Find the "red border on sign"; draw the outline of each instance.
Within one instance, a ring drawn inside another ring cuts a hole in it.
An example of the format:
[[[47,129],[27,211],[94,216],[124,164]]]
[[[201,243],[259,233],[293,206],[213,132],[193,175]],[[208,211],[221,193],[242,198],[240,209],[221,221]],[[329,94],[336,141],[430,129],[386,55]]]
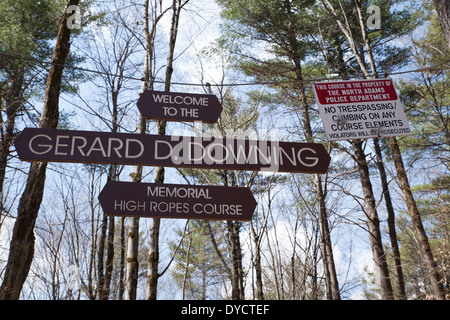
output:
[[[324,105],[357,103],[362,102],[377,102],[397,100],[398,98],[395,88],[391,80],[389,79],[377,79],[373,80],[346,81],[334,82],[323,82],[314,84],[315,91],[320,104]]]

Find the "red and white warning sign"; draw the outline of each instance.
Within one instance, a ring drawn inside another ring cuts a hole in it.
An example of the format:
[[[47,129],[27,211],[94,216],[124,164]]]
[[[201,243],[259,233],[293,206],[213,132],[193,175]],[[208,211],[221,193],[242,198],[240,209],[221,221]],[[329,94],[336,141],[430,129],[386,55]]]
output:
[[[314,91],[321,118],[323,123],[328,140],[341,140],[364,139],[378,137],[384,137],[406,135],[412,134],[401,103],[391,79],[375,79],[373,80],[354,80],[334,82],[322,82],[314,84]]]

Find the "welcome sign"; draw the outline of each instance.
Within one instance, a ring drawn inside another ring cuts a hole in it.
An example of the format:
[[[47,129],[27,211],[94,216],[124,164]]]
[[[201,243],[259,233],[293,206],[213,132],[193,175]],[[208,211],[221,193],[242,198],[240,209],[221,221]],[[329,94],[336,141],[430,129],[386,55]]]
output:
[[[137,102],[137,106],[142,116],[146,118],[170,121],[188,121],[186,122],[200,121],[206,123],[213,123],[217,121],[223,109],[217,97],[211,94],[208,95],[204,94],[180,93],[146,90],[141,95]]]

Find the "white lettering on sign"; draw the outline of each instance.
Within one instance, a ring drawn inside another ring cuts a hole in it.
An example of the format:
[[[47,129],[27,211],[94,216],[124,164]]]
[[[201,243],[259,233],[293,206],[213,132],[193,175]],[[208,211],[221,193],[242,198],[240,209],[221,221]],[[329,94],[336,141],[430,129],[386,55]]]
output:
[[[120,158],[124,157],[125,158],[131,159],[140,157],[144,151],[144,145],[140,140],[131,138],[121,139],[112,137],[104,139],[97,137],[91,142],[88,144],[87,138],[80,136],[56,135],[54,140],[49,136],[45,134],[39,134],[32,137],[29,141],[28,146],[30,151],[37,155],[51,154],[52,155],[63,155],[67,156],[80,155],[84,157],[88,157],[93,153],[100,153],[104,157],[111,157],[113,152]],[[133,154],[131,150],[132,146],[137,147]]]
[[[200,215],[208,216],[213,215],[242,216],[244,208],[242,204],[233,203],[233,199],[230,203],[205,203],[197,202],[193,203],[187,202],[179,202],[178,198],[183,199],[187,198],[196,199],[213,200],[209,193],[208,187],[199,188],[175,186],[163,186],[153,185],[147,187],[146,195],[151,199],[147,200],[120,200],[114,199],[114,210],[134,212],[162,213],[181,214],[194,213]],[[163,198],[171,199],[169,201]]]
[[[15,142],[17,152],[21,160],[84,163],[102,163],[133,164],[157,166],[185,166],[203,168],[227,168],[235,170],[253,170],[275,172],[307,172],[318,173],[325,172],[331,159],[323,146],[319,144],[244,139],[209,137],[140,135],[76,131],[49,129],[36,129],[27,128],[17,138]],[[397,120],[397,111],[391,111],[387,110],[383,117],[392,121]]]
[[[192,209],[196,214],[217,215],[242,215],[243,210],[242,205],[224,204],[213,204],[209,203],[207,204],[198,203],[194,204]]]
[[[244,208],[242,204],[224,203],[197,203],[191,204],[187,202],[165,201],[158,200],[154,201],[119,200],[118,200],[114,199],[114,210],[122,211],[137,212],[160,213],[183,214],[191,213],[193,212],[198,215],[202,215],[206,217],[210,215],[213,216],[217,215],[242,216]]]
[[[42,144],[36,146],[40,147],[47,148],[42,151],[38,151],[33,148],[33,141],[38,138],[41,137],[43,137],[50,141],[52,140],[48,135],[42,134],[41,134],[34,136],[29,142],[29,149],[35,154],[40,155],[48,153],[52,148],[54,146],[50,145],[48,145]]]
[[[121,200],[114,200],[114,210],[126,210],[132,212],[138,211],[143,212],[146,210],[146,205],[145,201],[141,201],[127,200],[129,201]]]
[[[207,107],[209,103],[209,98],[207,97],[185,96],[178,95],[160,94],[154,94],[156,93],[152,94],[154,101],[158,103],[171,104],[181,105],[198,106],[202,106]]]
[[[264,168],[261,170],[271,170],[287,163],[294,166],[301,165],[307,167],[313,167],[317,165],[319,160],[315,150],[307,147],[299,149],[292,147],[280,147],[278,143],[274,143],[270,146],[267,145],[267,141],[250,141],[248,150],[245,148],[243,140],[237,142],[237,152],[235,147],[234,140],[230,139],[215,141],[205,146],[201,143],[197,141],[192,141],[189,137],[185,137],[177,144],[173,146],[165,140],[155,140],[154,146],[155,154],[155,159],[162,160],[170,158],[176,165],[187,164],[197,164],[203,162],[207,164],[255,164],[270,165],[270,168]]]
[[[212,199],[209,195],[209,190],[206,188],[197,189],[199,188],[179,187],[151,186],[147,186],[147,196],[167,197],[174,198],[193,198],[197,199],[199,198],[208,199]]]
[[[187,108],[181,107],[179,109],[181,112],[181,116],[186,117],[190,117],[199,118],[199,109],[195,108]],[[172,116],[177,116],[178,113],[178,108],[172,107],[163,106],[163,115],[165,116],[169,116],[174,117]]]
[[[402,106],[391,80],[389,79],[377,79],[373,80],[342,81],[337,83],[322,82],[314,84],[314,91],[320,114],[328,140],[339,140],[362,139],[387,136],[408,135],[412,134]]]
[[[149,203],[149,207],[148,212],[153,213],[168,213],[179,214],[188,213],[190,212],[189,203],[173,202],[158,201],[158,202],[154,201],[150,201]]]

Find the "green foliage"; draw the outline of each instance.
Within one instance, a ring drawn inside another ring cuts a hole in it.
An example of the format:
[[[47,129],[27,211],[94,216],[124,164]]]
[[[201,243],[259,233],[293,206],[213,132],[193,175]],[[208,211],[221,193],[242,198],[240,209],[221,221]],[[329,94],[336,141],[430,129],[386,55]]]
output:
[[[413,9],[412,4],[408,2],[399,3],[398,1],[388,0],[376,0],[369,3],[379,7],[381,12],[381,29],[369,29],[369,38],[375,57],[376,55],[377,70],[382,71],[392,71],[397,69],[406,65],[410,51],[410,47],[402,44],[402,37],[406,36],[413,30],[423,23],[423,18],[416,14],[417,11]],[[367,6],[362,7],[367,9]]]
[[[223,225],[221,222],[208,222],[201,220],[190,220],[186,230],[179,229],[177,232],[182,240],[181,245],[175,241],[170,242],[170,249],[172,253],[176,252],[175,259],[175,265],[172,274],[178,286],[184,290],[184,298],[200,300],[219,298],[218,293],[210,289],[223,282],[227,275],[221,262],[218,258],[214,247],[211,241],[208,227],[209,223],[216,242],[223,255],[226,255],[225,244]]]
[[[414,50],[413,59],[418,68],[437,65],[437,69],[427,70],[418,74],[409,80],[400,80],[398,86],[400,93],[401,100],[407,112],[409,120],[415,134],[402,139],[402,148],[410,155],[413,160],[429,158],[447,165],[450,159],[450,129],[449,125],[450,115],[450,78],[445,68],[448,64],[448,59],[450,51],[447,47],[436,16],[431,15],[430,23],[426,29],[424,37],[414,42]]]
[[[421,185],[416,185],[413,189],[424,226],[426,228],[434,258],[444,281],[444,287],[448,288],[449,284],[447,279],[449,279],[450,253],[450,176],[446,175]],[[417,254],[420,250],[412,223],[408,212],[401,212],[396,219],[397,236],[399,240],[403,271],[406,282],[407,297],[411,299],[428,299],[433,296],[433,291],[427,273],[426,265],[422,255]],[[388,253],[388,260],[392,271],[393,265],[392,256]]]
[[[24,101],[31,103],[32,98],[43,99],[46,84],[47,72],[53,51],[53,41],[57,36],[60,19],[67,3],[62,0],[46,0],[42,1],[26,0],[22,1],[8,0],[3,0],[0,9],[0,54],[0,96],[6,96],[10,90],[14,90],[16,96],[20,98],[20,112],[25,106]],[[78,84],[84,80],[84,74],[77,70],[66,67],[64,71],[64,78],[61,84],[61,92],[74,93],[78,90]],[[71,66],[81,63],[84,59],[71,52],[65,64]],[[25,110],[31,117],[36,116],[33,110]],[[13,86],[20,86],[20,88],[13,88]]]
[[[41,1],[27,0],[23,1],[9,0],[3,0],[0,9],[0,15],[2,18],[0,22],[0,52],[27,57],[41,58],[47,57],[51,47],[49,40],[53,39],[57,33],[58,27],[58,17],[60,16],[65,5],[65,1],[59,0],[49,0]],[[8,59],[8,61],[2,61],[2,69],[13,70],[23,64],[23,61]]]
[[[267,82],[272,90],[260,95],[265,104],[276,110],[283,108],[295,112],[301,105],[300,88],[306,92],[308,105],[314,106],[314,100],[309,83],[294,82],[300,78],[298,65],[300,61],[303,79],[322,79],[331,73],[352,78],[361,78],[362,71],[348,40],[341,30],[330,10],[323,5],[329,1],[251,1],[242,0],[234,1],[220,0],[223,10],[225,38],[241,44],[235,52],[233,61],[236,67],[246,75],[253,77],[256,81]],[[381,29],[361,27],[355,2],[330,0],[338,19],[346,26],[354,41],[357,50],[368,70],[382,76],[384,72],[395,72],[413,61],[416,48],[405,44],[411,32],[420,28],[430,18],[428,5],[417,10],[414,3],[385,0],[360,1],[364,23],[369,19],[368,5],[376,5],[381,11]],[[448,165],[448,138],[445,129],[448,124],[448,76],[440,72],[434,72],[428,81],[418,85],[416,80],[401,85],[401,98],[413,119],[414,135],[401,140],[403,149],[416,151],[417,158],[425,156],[423,150],[429,158]],[[415,42],[427,56],[427,62],[420,65],[431,65],[444,62],[450,56],[437,23],[433,18],[424,40]],[[443,220],[436,220],[437,212],[448,212],[443,205],[436,206],[439,201],[434,188],[434,196],[425,201],[422,196],[418,201],[423,215],[427,216],[426,225],[431,235],[431,243],[434,248],[441,248],[442,232],[447,232]],[[418,279],[425,282],[426,271],[416,243],[412,242],[402,248],[407,258],[414,261],[407,273],[409,277],[407,281],[413,286]],[[412,230],[409,219],[405,219],[404,239],[408,239]],[[376,289],[369,288],[365,293],[367,299],[377,298]],[[375,68],[371,71],[368,56],[368,45],[374,57]],[[418,297],[422,289],[410,288],[411,295]],[[313,125],[319,121],[317,114],[310,112]],[[367,32],[369,44],[364,43],[363,32]],[[314,132],[317,138],[321,132]],[[335,162],[336,167],[340,167],[340,163]],[[370,277],[367,284],[374,279]],[[335,145],[342,150],[341,145]]]

